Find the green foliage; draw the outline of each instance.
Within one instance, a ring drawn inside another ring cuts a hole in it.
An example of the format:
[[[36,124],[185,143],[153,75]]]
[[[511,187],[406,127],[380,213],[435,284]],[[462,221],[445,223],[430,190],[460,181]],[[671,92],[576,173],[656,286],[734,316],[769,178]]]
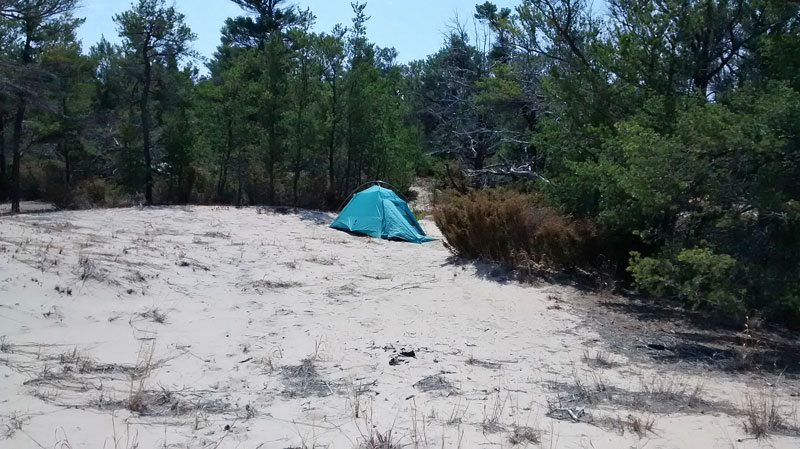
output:
[[[262,2],[253,1],[258,17],[229,21],[217,59],[212,64],[212,77],[198,85],[202,90],[196,110],[204,117],[215,118],[210,127],[200,130],[200,144],[207,148],[215,167],[219,200],[247,203],[289,204],[308,207],[335,207],[356,187],[369,179],[385,179],[402,188],[410,185],[422,158],[418,143],[418,127],[407,118],[412,114],[403,98],[402,68],[395,63],[393,51],[376,47],[366,39],[366,17],[364,5],[353,4],[355,18],[350,34],[338,26],[329,34],[316,34],[311,31],[315,18],[309,10],[259,8]],[[254,35],[242,30],[258,29],[260,40],[252,40]]]
[[[527,186],[563,212],[595,222],[603,233],[601,252],[611,266],[646,293],[682,300],[690,307],[720,311],[735,318],[754,309],[772,318],[799,324],[800,223],[798,217],[800,166],[800,87],[797,67],[800,50],[800,7],[796,3],[751,1],[610,1],[607,20],[599,19],[584,0],[525,0],[514,12],[502,11],[489,1],[478,5],[475,16],[490,42],[470,42],[458,27],[437,55],[410,67],[427,149],[455,161],[467,174],[448,172],[442,181],[462,191],[520,179],[509,167],[529,167],[539,181]],[[476,236],[488,232],[485,215],[463,216],[460,221],[475,227],[475,237],[465,229],[451,232],[461,255],[497,259],[497,254],[479,250],[459,241],[480,243]],[[528,230],[512,238],[526,242]]]
[[[741,318],[746,310],[744,279],[742,269],[734,258],[726,254],[717,254],[708,248],[682,249],[673,260],[657,257],[642,257],[638,252],[633,252],[628,270],[632,275],[636,286],[642,290],[657,296],[679,298],[692,308],[719,311],[729,316]]]
[[[28,9],[21,0],[0,7],[0,54],[3,71],[0,87],[0,198],[6,194],[6,158],[9,141],[25,158],[23,177],[25,198],[53,200],[69,208],[116,203],[97,193],[101,178],[115,198],[118,190],[134,197],[144,192],[145,203],[221,202],[239,204],[286,204],[309,207],[336,207],[355,187],[367,180],[382,179],[407,189],[418,170],[429,166],[419,147],[420,132],[407,99],[404,67],[396,63],[396,51],[375,46],[367,38],[366,4],[353,4],[354,21],[350,30],[337,25],[330,34],[313,33],[315,15],[279,0],[236,0],[247,14],[227,20],[220,46],[205,77],[194,67],[190,44],[194,37],[182,13],[162,0],[135,0],[130,9],[114,17],[123,43],[114,46],[104,39],[83,55],[73,29],[82,22],[72,18],[75,0],[45,0]],[[18,114],[15,86],[23,86],[27,94],[24,115]],[[33,24],[30,48],[24,48],[27,23]],[[23,123],[23,130],[15,132],[15,123]],[[2,81],[13,74],[13,84]]]

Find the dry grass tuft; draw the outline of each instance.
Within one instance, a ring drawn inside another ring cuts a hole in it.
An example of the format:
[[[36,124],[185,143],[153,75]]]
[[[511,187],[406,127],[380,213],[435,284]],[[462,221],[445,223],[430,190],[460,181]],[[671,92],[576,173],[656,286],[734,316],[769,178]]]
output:
[[[263,279],[238,285],[244,293],[252,292],[262,296],[268,291],[288,289],[302,286],[301,283],[289,281],[275,281]]]
[[[632,415],[628,415],[623,423],[625,428],[634,433],[640,438],[644,438],[649,434],[654,432],[655,418],[651,417],[643,417]]]
[[[373,420],[373,405],[371,399],[368,406],[364,407],[362,420],[353,418],[360,435],[360,443],[356,447],[359,449],[398,449],[404,447],[395,439],[394,424],[385,432],[377,431],[378,427]],[[363,420],[363,429],[361,422]]]
[[[62,368],[65,373],[70,372],[75,372],[81,374],[89,373],[95,370],[96,365],[94,361],[86,355],[78,352],[77,347],[70,351],[59,354],[59,362],[62,366]]]
[[[744,411],[746,418],[743,424],[745,431],[757,438],[761,438],[773,433],[782,431],[788,428],[786,417],[781,412],[776,402],[776,398],[763,392],[759,396],[755,397],[747,395],[745,400]]]
[[[650,378],[640,378],[641,390],[632,391],[607,384],[598,371],[592,371],[585,376],[574,372],[572,383],[553,383],[553,389],[558,392],[547,399],[548,410],[546,416],[554,419],[577,422],[581,421],[590,422],[594,419],[588,411],[598,410],[603,406],[610,406],[653,414],[668,414],[686,411],[702,412],[706,410],[729,410],[729,405],[725,403],[709,403],[702,398],[703,384],[694,384],[673,376],[666,376]],[[614,423],[614,427],[622,429],[621,425]]]
[[[692,408],[694,408],[704,403],[702,396],[704,391],[704,387],[702,383],[697,383],[692,386],[681,380],[675,377],[666,376],[668,377],[653,377],[648,380],[641,379],[642,390],[638,397],[639,401],[652,401],[665,403],[666,402],[680,404],[684,404]]]
[[[88,255],[83,254],[79,255],[78,267],[78,271],[80,280],[85,281],[97,277],[97,267]]]
[[[456,390],[454,385],[442,375],[432,375],[424,378],[417,382],[413,385],[416,389],[423,392],[442,391],[452,392]]]
[[[484,368],[497,370],[502,368],[502,363],[493,362],[482,360],[477,359],[471,356],[466,362],[467,365],[480,367]]]
[[[505,429],[502,425],[501,420],[504,415],[504,411],[510,395],[503,396],[498,392],[491,407],[484,406],[484,417],[481,426],[485,433],[495,433],[503,431]]]
[[[359,419],[368,411],[364,409],[366,405],[365,396],[371,392],[371,387],[375,385],[376,381],[366,383],[362,382],[357,383],[351,381],[346,384],[348,395],[347,401],[354,418]]]
[[[584,350],[582,360],[590,366],[597,368],[614,368],[620,364],[611,359],[610,355],[602,351],[598,351],[592,356],[589,350]]]
[[[457,402],[454,405],[449,417],[446,423],[449,425],[459,425],[465,422],[465,421],[469,406],[469,401],[462,409],[462,398],[460,395]]]
[[[308,259],[305,259],[309,262],[325,266],[331,266],[335,265],[339,263],[339,258],[335,256],[327,257],[313,256]]]
[[[145,413],[148,409],[148,404],[146,392],[146,383],[152,372],[153,366],[153,359],[155,348],[155,343],[148,345],[143,343],[138,354],[136,368],[131,375],[129,394],[125,405],[128,410],[139,413]]]
[[[365,440],[362,446],[363,449],[398,449],[402,446],[393,438],[393,428],[383,433],[373,430]]]
[[[530,427],[526,427],[514,427],[513,431],[509,438],[509,442],[514,446],[521,445],[534,444],[538,445],[541,441],[541,432]]]
[[[572,384],[556,384],[555,387],[560,391],[556,395],[547,399],[547,409],[546,416],[558,420],[577,422],[590,417],[586,412],[586,407],[597,405],[603,402],[609,402],[613,399],[613,395],[602,376],[593,371],[589,377],[581,376],[577,371],[573,373]]]
[[[167,313],[162,311],[157,308],[152,308],[138,314],[141,318],[160,324],[165,324],[167,321]]]
[[[5,421],[3,424],[3,429],[1,434],[3,439],[11,439],[15,435],[17,431],[21,431],[24,425],[28,423],[29,419],[28,417],[20,416],[17,412],[13,412]]]
[[[0,336],[0,353],[12,353],[13,351],[13,346],[10,340],[7,336],[3,335],[5,336]]]
[[[311,358],[305,358],[299,365],[282,367],[281,372],[284,382],[285,387],[282,392],[286,397],[293,398],[304,398],[313,396],[322,397],[334,394],[332,386],[317,372],[314,360]]]

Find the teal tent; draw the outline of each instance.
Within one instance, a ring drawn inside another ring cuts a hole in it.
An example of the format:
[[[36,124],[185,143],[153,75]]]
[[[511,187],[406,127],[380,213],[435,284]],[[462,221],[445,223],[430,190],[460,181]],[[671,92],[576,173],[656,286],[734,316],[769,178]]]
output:
[[[391,190],[375,185],[354,195],[331,225],[332,228],[368,235],[376,238],[404,240],[415,243],[422,243],[435,240],[427,236],[406,203]]]

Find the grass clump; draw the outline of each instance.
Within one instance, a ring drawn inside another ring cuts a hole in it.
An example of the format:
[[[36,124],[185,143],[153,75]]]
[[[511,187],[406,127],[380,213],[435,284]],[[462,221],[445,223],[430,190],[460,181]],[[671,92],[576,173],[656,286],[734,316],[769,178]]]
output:
[[[557,269],[586,265],[589,259],[588,254],[596,232],[591,224],[567,216],[544,204],[537,196],[519,193],[503,189],[489,189],[462,195],[454,194],[434,209],[434,219],[445,237],[448,248],[458,256],[520,266],[531,263]]]
[[[761,438],[773,433],[779,432],[788,428],[785,416],[781,412],[779,407],[776,402],[775,397],[766,394],[762,394],[757,397],[749,395],[746,397],[744,410],[745,418],[743,425],[745,431],[757,438]]]
[[[582,358],[583,361],[590,366],[596,368],[613,368],[619,365],[613,360],[610,355],[604,352],[600,351],[596,352],[593,356],[588,350],[584,350]]]
[[[391,429],[386,432],[382,433],[376,431],[372,431],[361,447],[364,449],[398,449],[401,447],[395,440],[393,436],[393,430]]]
[[[645,417],[632,415],[628,415],[623,423],[625,428],[634,433],[640,438],[644,438],[649,434],[654,433],[655,422],[655,418],[651,417]]]
[[[136,368],[130,376],[130,385],[128,397],[125,403],[125,407],[132,412],[141,413],[147,412],[149,407],[146,387],[146,383],[151,374],[154,367],[153,358],[155,350],[155,343],[148,346],[144,344],[141,346],[137,360]]]
[[[509,438],[509,442],[514,446],[521,446],[531,444],[538,445],[541,441],[541,432],[538,431],[530,427],[523,427],[515,427]]]
[[[13,346],[10,340],[7,336],[3,335],[5,336],[0,336],[0,353],[11,353],[13,350]]]
[[[167,313],[162,311],[157,308],[152,308],[138,314],[142,319],[148,320],[158,324],[165,324],[167,321]]]

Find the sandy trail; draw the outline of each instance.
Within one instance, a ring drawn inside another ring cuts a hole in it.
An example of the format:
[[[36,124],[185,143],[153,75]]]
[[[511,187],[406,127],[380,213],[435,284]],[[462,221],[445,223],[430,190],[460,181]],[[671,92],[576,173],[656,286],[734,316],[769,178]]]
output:
[[[665,373],[660,366],[632,362],[614,354],[610,365],[584,360],[604,350],[602,338],[564,300],[576,293],[564,287],[534,287],[496,280],[485,266],[456,264],[440,242],[418,245],[355,237],[326,227],[331,216],[316,212],[282,215],[250,208],[187,207],[69,212],[0,218],[0,447],[145,448],[215,448],[360,447],[389,433],[398,447],[510,447],[514,443],[551,448],[665,448],[798,447],[800,440],[784,434],[760,440],[747,438],[739,412],[746,394],[756,394],[766,387],[744,377]],[[779,407],[789,415],[793,402],[779,394]],[[651,430],[634,431],[634,421],[653,422]],[[431,235],[439,234],[432,223],[424,222]]]

